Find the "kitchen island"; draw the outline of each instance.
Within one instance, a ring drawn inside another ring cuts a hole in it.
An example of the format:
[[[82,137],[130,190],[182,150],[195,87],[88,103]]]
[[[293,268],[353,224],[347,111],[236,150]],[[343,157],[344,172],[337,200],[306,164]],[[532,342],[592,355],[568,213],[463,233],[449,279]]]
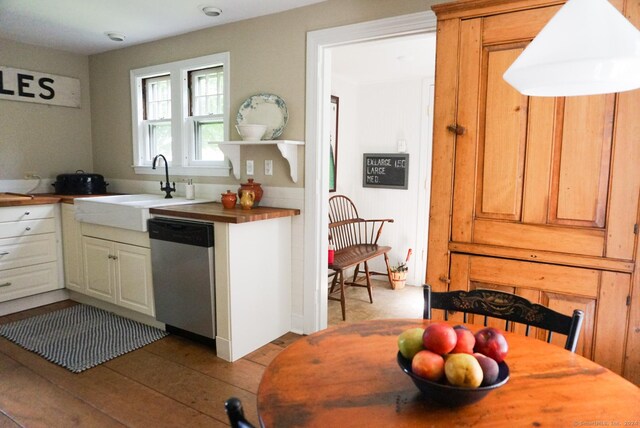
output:
[[[214,244],[216,331],[216,352],[219,357],[228,361],[234,361],[290,331],[291,321],[291,217],[301,213],[298,209],[259,207],[248,210],[239,208],[225,209],[219,202],[153,208],[149,211],[153,217],[167,217],[212,223],[214,227]]]

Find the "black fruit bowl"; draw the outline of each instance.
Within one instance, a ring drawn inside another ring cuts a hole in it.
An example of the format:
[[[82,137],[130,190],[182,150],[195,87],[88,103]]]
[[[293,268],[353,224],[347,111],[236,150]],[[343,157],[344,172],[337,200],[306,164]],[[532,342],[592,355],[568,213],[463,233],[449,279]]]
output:
[[[499,363],[499,374],[496,383],[488,386],[483,386],[476,388],[468,388],[442,384],[437,382],[433,382],[414,374],[411,369],[411,360],[404,358],[398,351],[397,358],[398,363],[401,368],[412,380],[417,387],[421,391],[430,399],[437,403],[452,407],[463,406],[474,403],[482,399],[490,392],[504,385],[509,380],[509,368],[505,362]]]

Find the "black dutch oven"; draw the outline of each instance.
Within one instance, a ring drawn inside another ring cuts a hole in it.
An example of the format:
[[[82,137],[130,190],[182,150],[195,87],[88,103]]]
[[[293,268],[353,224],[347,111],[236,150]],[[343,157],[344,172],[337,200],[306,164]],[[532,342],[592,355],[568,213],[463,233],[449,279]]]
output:
[[[56,182],[52,183],[55,188],[55,193],[65,195],[106,194],[106,186],[109,184],[104,181],[104,177],[99,174],[86,173],[82,170],[78,170],[74,173],[56,175]]]

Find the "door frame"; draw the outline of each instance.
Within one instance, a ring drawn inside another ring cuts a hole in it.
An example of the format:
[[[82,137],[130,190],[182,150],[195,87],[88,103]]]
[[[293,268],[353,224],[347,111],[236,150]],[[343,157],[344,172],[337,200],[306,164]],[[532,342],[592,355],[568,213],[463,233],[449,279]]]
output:
[[[328,216],[328,205],[326,196],[328,192],[329,156],[325,147],[329,147],[331,77],[331,48],[351,43],[414,34],[436,32],[436,15],[431,11],[416,13],[367,22],[308,32],[307,37],[306,82],[305,157],[303,273],[303,333],[309,334],[327,327],[327,302],[326,263],[328,227],[326,220]]]

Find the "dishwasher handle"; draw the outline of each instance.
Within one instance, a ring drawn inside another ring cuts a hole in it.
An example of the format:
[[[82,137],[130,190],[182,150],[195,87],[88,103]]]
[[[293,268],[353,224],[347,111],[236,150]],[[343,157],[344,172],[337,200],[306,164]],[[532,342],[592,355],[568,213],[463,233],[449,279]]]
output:
[[[209,223],[160,218],[154,218],[148,220],[149,239],[172,242],[201,247],[214,247],[213,225]]]

